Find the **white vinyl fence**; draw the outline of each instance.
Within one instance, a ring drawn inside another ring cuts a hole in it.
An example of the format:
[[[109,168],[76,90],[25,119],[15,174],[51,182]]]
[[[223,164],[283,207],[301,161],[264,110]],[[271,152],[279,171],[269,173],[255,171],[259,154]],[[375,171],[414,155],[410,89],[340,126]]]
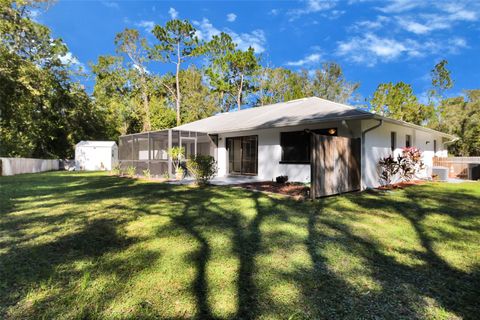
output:
[[[22,158],[4,158],[0,158],[1,164],[1,176],[7,176],[25,173],[34,173],[46,171],[50,171],[59,170],[59,159],[44,159]]]

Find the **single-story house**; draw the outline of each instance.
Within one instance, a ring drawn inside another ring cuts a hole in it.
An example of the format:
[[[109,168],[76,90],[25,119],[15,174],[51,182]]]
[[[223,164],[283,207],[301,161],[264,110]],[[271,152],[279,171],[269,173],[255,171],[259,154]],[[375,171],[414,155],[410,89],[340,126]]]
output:
[[[118,147],[115,141],[81,141],[75,145],[75,169],[78,170],[94,171],[101,170],[111,170],[118,161]]]
[[[274,180],[277,176],[286,175],[290,181],[309,182],[311,178],[312,149],[311,134],[356,139],[361,147],[355,157],[360,162],[361,180],[361,188],[374,187],[379,185],[379,177],[378,162],[380,158],[390,154],[399,154],[403,147],[415,146],[423,151],[423,158],[426,168],[422,174],[426,177],[431,176],[432,160],[433,156],[447,156],[446,144],[452,141],[455,137],[432,129],[389,118],[346,105],[315,97],[311,97],[276,104],[219,114],[167,130],[122,136],[120,140],[120,162],[142,169],[162,170],[172,174],[171,164],[166,151],[170,147],[181,144],[186,150],[187,156],[194,154],[211,154],[218,162],[218,177],[233,175],[245,175],[256,176],[258,180]]]

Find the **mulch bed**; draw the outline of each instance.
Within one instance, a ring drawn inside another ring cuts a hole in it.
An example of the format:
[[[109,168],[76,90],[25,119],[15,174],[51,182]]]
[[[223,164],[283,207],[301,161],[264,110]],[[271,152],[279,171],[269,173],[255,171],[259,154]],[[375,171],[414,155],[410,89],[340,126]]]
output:
[[[295,199],[302,200],[308,197],[309,187],[304,184],[298,183],[279,183],[271,181],[267,181],[265,182],[259,182],[245,183],[237,185],[238,186],[251,190],[274,193],[280,194],[292,197]]]
[[[418,185],[426,183],[426,181],[422,180],[410,180],[412,181],[408,181],[396,183],[388,186],[381,186],[376,189],[382,190],[386,190],[403,189],[410,186]]]

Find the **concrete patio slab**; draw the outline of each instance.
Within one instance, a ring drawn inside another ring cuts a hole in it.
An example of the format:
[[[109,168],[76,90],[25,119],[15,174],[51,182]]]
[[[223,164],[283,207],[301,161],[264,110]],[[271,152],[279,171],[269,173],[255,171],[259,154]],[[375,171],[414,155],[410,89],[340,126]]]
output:
[[[213,185],[233,185],[246,183],[259,182],[266,181],[264,180],[259,179],[255,176],[228,176],[224,177],[216,177],[214,178],[209,182]],[[176,185],[187,185],[192,184],[194,183],[194,179],[190,177],[188,177],[184,179],[179,181],[175,180],[168,181],[168,183]]]

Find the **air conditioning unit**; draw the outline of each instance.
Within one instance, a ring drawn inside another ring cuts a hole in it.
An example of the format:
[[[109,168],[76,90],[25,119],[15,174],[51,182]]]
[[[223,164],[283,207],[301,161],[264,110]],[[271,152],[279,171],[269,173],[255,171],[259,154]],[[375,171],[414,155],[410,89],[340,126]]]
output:
[[[479,180],[480,178],[480,163],[470,163],[468,166],[468,179],[471,180]]]
[[[438,180],[443,181],[449,180],[448,179],[449,169],[446,167],[445,167],[436,166],[432,168],[432,175],[434,175],[438,177]]]

